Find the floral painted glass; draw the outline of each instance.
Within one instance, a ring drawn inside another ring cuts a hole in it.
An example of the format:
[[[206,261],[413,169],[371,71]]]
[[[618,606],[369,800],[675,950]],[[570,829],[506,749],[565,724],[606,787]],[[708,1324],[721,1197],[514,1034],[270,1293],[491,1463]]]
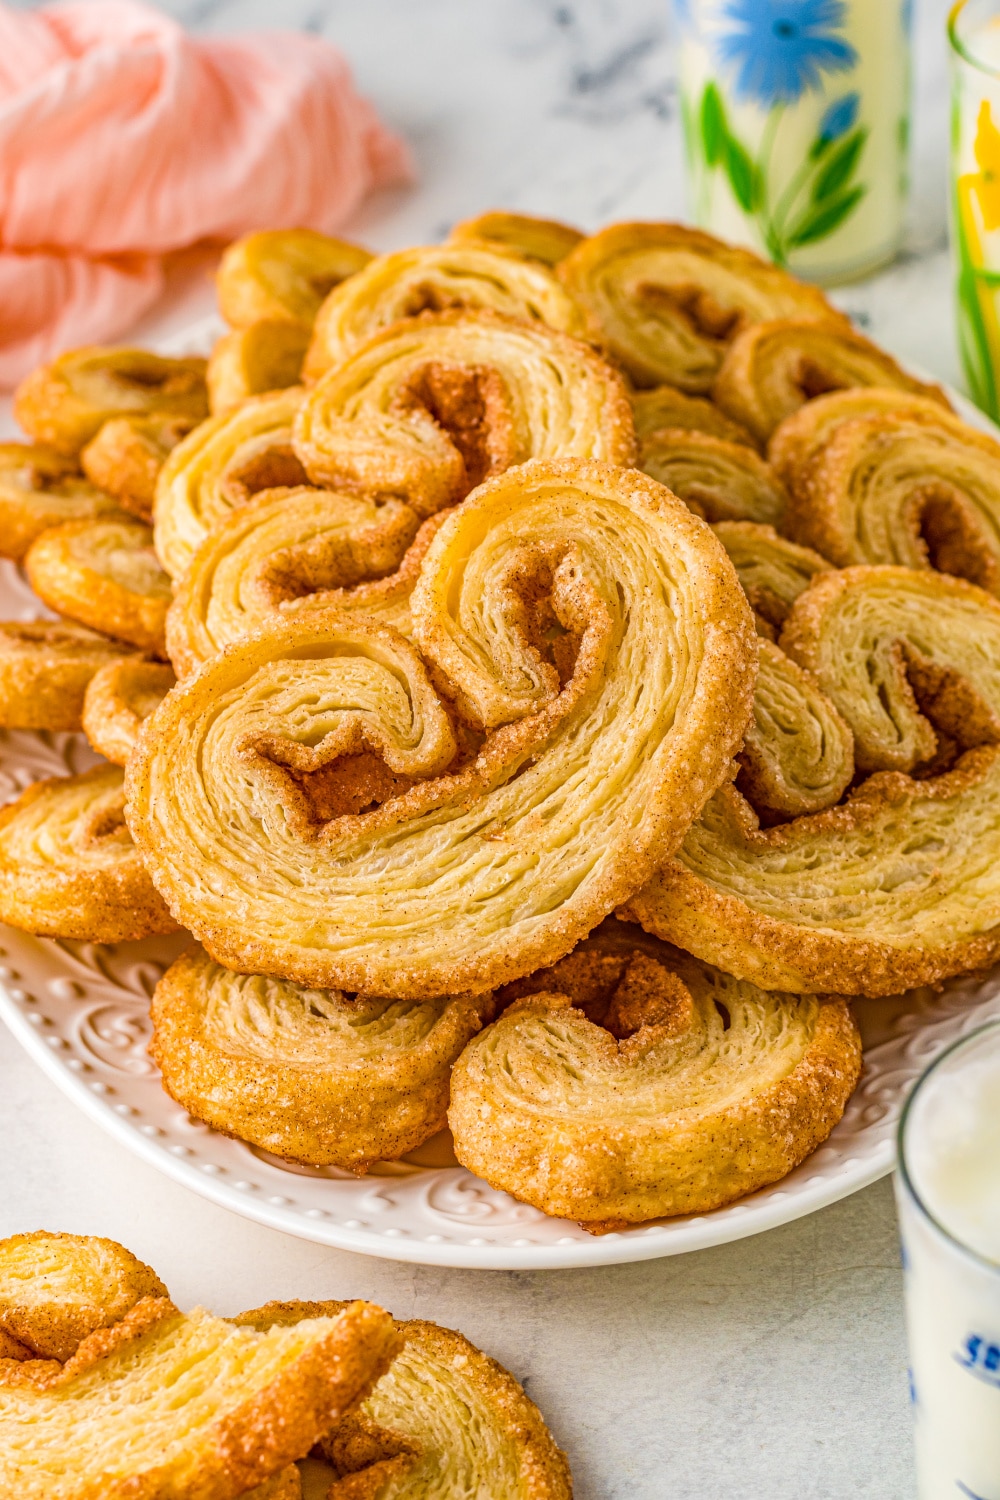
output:
[[[971,394],[978,405],[996,419],[1000,418],[1000,203],[1000,0],[966,0],[954,7],[949,20],[953,79],[952,238],[957,277],[958,325],[961,354]]]
[[[725,238],[747,244],[807,278],[829,283],[859,277],[891,259],[898,248],[907,189],[911,0],[673,0],[679,29],[681,97],[694,218],[700,225]]]

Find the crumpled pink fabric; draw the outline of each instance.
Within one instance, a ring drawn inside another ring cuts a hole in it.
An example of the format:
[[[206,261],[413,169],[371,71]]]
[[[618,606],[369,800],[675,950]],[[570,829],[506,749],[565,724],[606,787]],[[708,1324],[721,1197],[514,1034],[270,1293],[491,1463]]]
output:
[[[313,36],[280,32],[194,39],[163,14],[134,0],[72,0],[30,13],[0,5],[0,385],[10,387],[32,368],[67,347],[116,337],[150,306],[163,287],[163,254],[208,239],[228,240],[254,228],[307,226],[331,233],[344,223],[371,189],[409,181],[413,169],[407,146],[381,124],[372,106],[357,94],[347,63],[333,45]]]

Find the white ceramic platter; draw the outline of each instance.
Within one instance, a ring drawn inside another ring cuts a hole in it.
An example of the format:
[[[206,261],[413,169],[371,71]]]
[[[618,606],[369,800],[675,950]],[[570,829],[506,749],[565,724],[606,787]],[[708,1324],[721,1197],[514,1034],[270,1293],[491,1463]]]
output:
[[[298,1168],[217,1133],[190,1117],[165,1094],[147,1052],[149,995],[163,969],[186,943],[182,936],[111,947],[38,939],[0,926],[0,1012],[14,1036],[63,1091],[125,1146],[190,1189],[240,1215],[321,1244],[403,1261],[473,1268],[540,1269],[628,1262],[695,1250],[762,1232],[848,1196],[892,1170],[895,1126],[903,1099],[915,1078],[940,1050],[984,1020],[1000,1015],[1000,966],[988,976],[857,1006],[866,1046],[864,1075],[842,1121],[825,1145],[779,1184],[714,1213],[657,1223],[596,1237],[567,1221],[552,1219],[479,1181],[455,1162],[447,1136],[439,1137],[402,1162],[383,1165],[361,1179],[335,1168]],[[97,761],[81,736],[0,732],[0,802],[42,776],[74,773]],[[0,564],[0,619],[30,619],[44,613],[14,566]],[[214,326],[208,323],[182,342],[185,349],[203,347]],[[956,400],[982,426],[984,419]]]

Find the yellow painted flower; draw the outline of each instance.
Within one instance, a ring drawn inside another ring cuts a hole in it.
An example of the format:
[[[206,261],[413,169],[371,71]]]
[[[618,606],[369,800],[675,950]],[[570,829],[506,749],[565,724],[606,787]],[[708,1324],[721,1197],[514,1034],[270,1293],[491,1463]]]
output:
[[[979,200],[984,227],[988,232],[1000,228],[1000,131],[993,121],[989,101],[983,99],[979,111],[974,149],[975,157],[981,172],[972,185]]]

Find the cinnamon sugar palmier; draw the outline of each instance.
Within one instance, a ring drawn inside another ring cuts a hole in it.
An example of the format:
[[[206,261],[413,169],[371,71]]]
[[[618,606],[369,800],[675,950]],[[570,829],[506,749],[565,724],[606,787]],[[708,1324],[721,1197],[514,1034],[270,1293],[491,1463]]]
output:
[[[712,388],[713,398],[726,413],[744,426],[763,444],[780,424],[816,396],[852,387],[891,387],[932,400],[948,411],[950,406],[941,388],[909,376],[887,353],[845,324],[832,326],[786,318],[750,326],[731,342]]]
[[[676,224],[636,222],[615,224],[584,240],[557,268],[560,279],[586,314],[590,336],[609,350],[639,388],[668,384],[693,394],[707,394],[712,387],[729,343],[740,330],[764,320],[786,317],[845,323],[817,288],[804,284],[747,250],[726,244],[705,233]]]
[[[818,573],[829,571],[832,565],[815,550],[798,545],[779,535],[772,527],[741,521],[721,521],[713,528],[726,549],[754,611],[759,633],[771,640],[783,624],[794,601]]]
[[[69,351],[25,378],[14,395],[14,413],[20,425],[36,442],[48,444],[62,454],[75,458],[108,420],[123,415],[143,415],[160,412],[197,421],[207,416],[206,361],[196,357],[170,358],[136,348],[106,348],[93,346]]]
[[[152,1003],[153,1037],[150,1050],[161,1069],[165,1089],[191,1114],[217,1129],[284,1158],[312,1165],[334,1165],[362,1174],[377,1161],[394,1160],[422,1144],[445,1126],[452,1063],[492,1012],[492,996],[449,996],[413,1001],[347,996],[336,990],[307,989],[278,979],[236,974],[216,964],[198,947],[176,960],[158,984]]]
[[[240,405],[252,396],[296,385],[300,380],[302,364],[310,336],[309,330],[296,323],[276,320],[263,320],[244,328],[237,328],[217,341],[209,359],[206,378],[212,415],[220,415]]]
[[[341,1476],[329,1490],[327,1500],[501,1500],[571,1500],[572,1486],[568,1463],[546,1427],[542,1415],[510,1373],[457,1332],[422,1320],[394,1321],[402,1347],[385,1374],[358,1408],[339,1420],[321,1440],[317,1448]],[[312,1317],[337,1315],[345,1303],[268,1303],[233,1320],[240,1326],[267,1327]]]
[[[216,276],[220,312],[232,328],[245,329],[263,320],[282,321],[310,328],[326,296],[333,288],[365,267],[373,259],[371,253],[361,247],[309,229],[256,230],[236,240],[224,251]]]
[[[806,481],[807,471],[816,454],[828,443],[839,426],[854,419],[887,415],[904,415],[927,421],[947,424],[952,420],[939,401],[897,388],[872,386],[857,386],[814,397],[781,422],[771,435],[767,445],[767,460],[789,490],[793,491]]]
[[[892,563],[914,568],[931,567],[969,580],[1000,595],[1000,442],[942,411],[934,420],[923,413],[900,412],[858,418],[839,424],[801,469],[784,523],[789,535],[822,551],[840,566],[868,563]]]
[[[75,521],[43,533],[31,546],[24,563],[34,590],[48,606],[64,616],[157,655],[165,655],[164,633],[166,613],[173,595],[169,578],[160,567],[153,549],[153,532],[138,520],[119,514],[88,521]]]
[[[663,428],[678,429],[700,433],[734,443],[740,443],[756,449],[756,441],[746,429],[730,418],[709,400],[689,395],[671,386],[662,385],[647,390],[631,391],[630,396],[637,436],[641,441]]]
[[[0,555],[20,562],[33,541],[43,531],[68,521],[94,518],[117,508],[113,498],[99,489],[80,473],[75,462],[44,446],[19,443],[0,443]]]
[[[174,931],[177,927],[143,867],[124,821],[123,772],[116,766],[100,765],[82,775],[38,781],[0,812],[0,920],[28,932],[92,942],[116,943]]]
[[[130,826],[165,898],[220,964],[312,985],[409,998],[483,990],[558,957],[664,860],[725,774],[749,718],[756,653],[750,609],[718,540],[672,494],[637,472],[576,460],[524,465],[484,484],[443,522],[425,557],[411,606],[417,651],[397,632],[332,611],[309,610],[265,626],[224,650],[173,691],[145,724],[128,768]],[[456,765],[457,737],[427,668],[482,747],[472,761]]]
[[[68,621],[0,622],[0,728],[60,731],[78,731],[81,726],[81,713],[87,684],[101,667],[133,654],[129,647]]]
[[[307,476],[291,445],[293,420],[304,396],[301,387],[251,399],[236,410],[203,423],[170,454],[159,476],[154,507],[155,546],[163,568],[175,581],[182,577],[197,547],[219,521],[264,489],[307,484]]]
[[[673,859],[628,906],[628,913],[652,931],[743,978],[783,990],[889,994],[990,964],[1000,953],[1000,607],[986,593],[957,579],[895,567],[860,567],[819,575],[792,607],[779,643],[807,670],[852,729],[858,769],[873,773],[840,806],[764,830],[749,803],[731,786],[717,792]]]
[[[627,395],[621,377],[588,346],[542,325],[510,320],[491,312],[454,310],[404,321],[378,334],[310,390],[295,420],[294,450],[315,483],[372,494],[401,496],[423,517],[462,499],[475,484],[527,459],[595,458],[629,466],[635,458],[634,429]]]
[[[122,508],[148,522],[151,518],[158,476],[167,456],[197,424],[191,417],[155,412],[145,416],[118,417],[106,422],[83,450],[80,460],[85,473],[98,486],[116,499]]]
[[[125,766],[134,746],[142,723],[162,700],[176,681],[173,669],[167,664],[137,656],[111,661],[96,672],[87,684],[81,716],[82,728],[93,748],[116,765]]]
[[[275,615],[320,606],[357,611],[409,633],[409,598],[418,576],[419,564],[438,525],[436,517],[425,522],[417,545],[419,521],[409,505],[392,499],[379,506],[374,501],[313,489],[268,491],[233,513],[208,536],[194,556],[168,615],[167,650],[178,676],[185,677],[210,656]]]
[[[458,223],[451,229],[451,242],[486,241],[501,245],[553,267],[566,257],[584,237],[580,231],[561,222],[523,213],[488,211]]]
[[[87,1335],[118,1322],[144,1297],[167,1297],[167,1291],[153,1271],[117,1242],[93,1236],[40,1232],[13,1235],[0,1241],[0,1329],[17,1339],[33,1357],[63,1361],[71,1357]]]
[[[306,381],[315,380],[343,361],[385,327],[426,311],[453,309],[486,309],[507,317],[535,323],[569,334],[583,333],[583,319],[575,303],[548,267],[496,244],[452,243],[402,250],[375,258],[363,271],[330,294],[320,310],[303,370]]]
[[[696,513],[713,522],[725,520],[745,520],[767,524],[779,524],[788,501],[782,485],[768,465],[753,449],[742,443],[728,441],[702,432],[677,428],[663,428],[649,434],[641,441],[639,467],[679,495]]]
[[[470,1043],[454,1069],[449,1119],[459,1159],[479,1177],[550,1214],[599,1230],[679,1214],[708,1212],[783,1177],[823,1141],[839,1120],[859,1077],[862,1047],[846,1002],[769,993],[666,946],[604,927],[559,964],[521,983],[522,995]]]

